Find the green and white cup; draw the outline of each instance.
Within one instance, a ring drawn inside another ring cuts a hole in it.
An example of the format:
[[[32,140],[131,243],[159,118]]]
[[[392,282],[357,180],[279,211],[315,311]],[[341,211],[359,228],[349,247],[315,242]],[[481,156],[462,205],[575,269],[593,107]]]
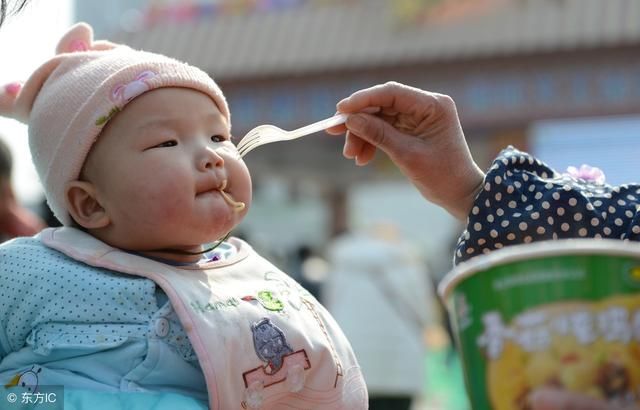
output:
[[[616,240],[572,239],[513,246],[479,256],[457,266],[440,284],[439,291],[450,314],[463,364],[467,391],[474,410],[519,410],[528,408],[526,397],[531,391],[544,386],[551,386],[618,403],[640,403],[640,244]]]

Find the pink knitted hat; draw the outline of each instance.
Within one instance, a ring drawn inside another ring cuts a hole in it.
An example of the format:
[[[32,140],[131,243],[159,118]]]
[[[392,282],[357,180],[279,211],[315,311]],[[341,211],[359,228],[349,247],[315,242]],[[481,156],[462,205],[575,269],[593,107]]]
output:
[[[230,116],[225,98],[218,86],[206,73],[195,67],[165,56],[136,50],[106,41],[93,41],[93,29],[85,23],[77,23],[63,36],[56,49],[56,55],[36,70],[24,85],[12,83],[0,88],[0,115],[12,117],[29,124],[29,144],[35,166],[44,188],[48,203],[56,217],[65,225],[70,225],[72,221],[66,209],[65,187],[68,182],[78,178],[88,153],[105,124],[132,99],[147,91],[163,87],[179,87],[195,89],[210,96],[228,120]]]

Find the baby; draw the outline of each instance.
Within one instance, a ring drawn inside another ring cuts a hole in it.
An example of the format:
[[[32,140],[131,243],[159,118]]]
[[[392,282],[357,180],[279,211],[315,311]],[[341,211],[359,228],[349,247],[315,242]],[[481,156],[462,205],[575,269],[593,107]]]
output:
[[[222,409],[293,408],[366,409],[367,391],[351,347],[332,317],[313,297],[288,276],[255,253],[247,243],[227,235],[245,216],[251,202],[251,178],[231,141],[229,109],[221,90],[205,72],[176,60],[103,41],[93,41],[92,27],[80,22],[60,40],[56,56],[40,67],[23,86],[10,83],[0,95],[0,113],[28,121],[31,152],[51,209],[64,226],[45,230],[35,237],[13,240],[0,247],[0,375],[3,384],[36,390],[41,385],[63,385],[68,388],[100,392],[173,392],[196,400],[201,408]]]

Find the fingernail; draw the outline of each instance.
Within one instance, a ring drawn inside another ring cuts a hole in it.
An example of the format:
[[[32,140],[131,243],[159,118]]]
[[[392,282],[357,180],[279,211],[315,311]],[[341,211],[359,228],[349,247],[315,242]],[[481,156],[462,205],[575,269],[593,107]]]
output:
[[[347,118],[347,125],[349,129],[357,131],[361,130],[365,127],[366,123],[366,120],[360,115],[352,115]]]

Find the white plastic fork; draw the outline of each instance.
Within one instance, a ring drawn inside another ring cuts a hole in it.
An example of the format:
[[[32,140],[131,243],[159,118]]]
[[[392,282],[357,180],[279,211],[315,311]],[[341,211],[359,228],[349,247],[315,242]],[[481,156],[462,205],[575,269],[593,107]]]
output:
[[[286,141],[296,139],[346,122],[348,114],[338,114],[334,116],[291,131],[284,130],[272,125],[261,125],[254,128],[246,134],[238,144],[237,149],[242,158],[249,152],[262,145],[279,141]]]

